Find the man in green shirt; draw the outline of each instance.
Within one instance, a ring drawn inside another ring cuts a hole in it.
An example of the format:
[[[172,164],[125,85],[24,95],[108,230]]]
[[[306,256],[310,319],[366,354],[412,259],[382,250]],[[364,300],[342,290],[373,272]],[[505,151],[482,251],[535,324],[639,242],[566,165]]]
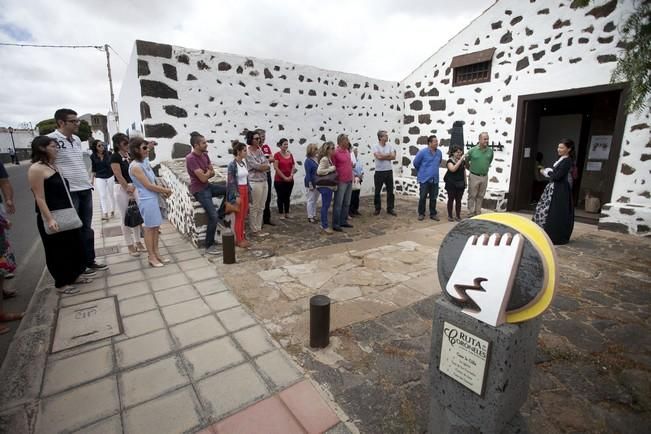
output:
[[[466,155],[466,161],[469,169],[468,188],[468,203],[469,217],[481,214],[481,209],[484,196],[486,192],[488,180],[488,172],[493,159],[493,150],[488,147],[489,137],[487,132],[482,132],[479,136],[479,144],[470,149]]]

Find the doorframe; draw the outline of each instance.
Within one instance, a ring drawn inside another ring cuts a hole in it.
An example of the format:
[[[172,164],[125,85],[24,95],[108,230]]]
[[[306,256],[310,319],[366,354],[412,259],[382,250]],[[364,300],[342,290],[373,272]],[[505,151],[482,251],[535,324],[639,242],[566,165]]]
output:
[[[620,94],[613,133],[613,141],[611,145],[611,151],[617,145],[618,154],[616,156],[618,162],[619,160],[627,115],[625,108],[625,102],[629,96],[630,87],[628,83],[616,83],[603,85],[524,95],[518,96],[516,115],[516,123],[514,135],[515,140],[513,148],[510,181],[507,196],[507,211],[514,211],[516,191],[520,185],[522,156],[524,151],[523,144],[525,131],[526,103],[530,101],[579,96],[590,94],[607,92],[620,90]],[[612,199],[612,192],[619,164],[610,164],[608,169],[603,175],[613,180],[604,193],[609,203]]]

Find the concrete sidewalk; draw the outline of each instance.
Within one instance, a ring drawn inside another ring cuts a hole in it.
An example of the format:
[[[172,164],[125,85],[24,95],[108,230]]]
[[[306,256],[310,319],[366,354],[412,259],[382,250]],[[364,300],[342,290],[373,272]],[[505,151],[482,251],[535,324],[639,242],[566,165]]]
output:
[[[99,206],[95,203],[96,250],[104,254],[97,260],[109,264],[110,270],[99,274],[91,284],[82,285],[80,294],[59,297],[46,277],[35,294],[0,372],[0,432],[25,433],[81,432],[88,433],[172,433],[193,432],[220,433],[314,433],[319,432],[346,433],[356,430],[334,403],[292,361],[249,311],[238,301],[211,263],[168,225],[162,227],[161,254],[173,261],[162,268],[149,268],[146,257],[134,258],[127,254],[116,217],[105,224],[100,221]],[[57,313],[59,308],[111,296],[117,297],[124,333],[54,354],[49,353]]]

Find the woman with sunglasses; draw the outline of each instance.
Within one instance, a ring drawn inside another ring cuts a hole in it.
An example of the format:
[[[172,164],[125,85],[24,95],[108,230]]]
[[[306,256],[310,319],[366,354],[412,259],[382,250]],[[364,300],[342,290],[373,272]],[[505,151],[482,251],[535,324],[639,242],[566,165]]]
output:
[[[141,138],[132,138],[129,142],[129,150],[130,154],[133,159],[129,167],[129,174],[137,190],[139,199],[138,206],[144,222],[144,234],[146,247],[149,253],[149,264],[153,267],[161,267],[170,261],[166,259],[162,259],[159,252],[159,228],[162,223],[162,217],[159,205],[159,193],[166,197],[171,195],[172,191],[168,188],[163,187],[156,184],[156,178],[148,160],[149,150],[147,142]]]
[[[114,176],[111,167],[111,154],[104,143],[99,140],[92,140],[90,147],[92,152],[90,157],[91,163],[92,178],[91,180],[99,194],[101,210],[102,210],[102,220],[106,221],[110,218],[114,217],[114,193],[113,189],[114,183]]]
[[[268,234],[261,232],[263,222],[265,203],[268,189],[267,178],[267,173],[271,169],[266,156],[261,149],[261,138],[259,132],[255,131],[247,131],[246,140],[248,146],[246,158],[246,162],[248,170],[248,178],[250,185],[252,198],[249,214],[249,218],[251,230],[251,235],[263,236]]]
[[[115,203],[119,213],[122,233],[130,255],[136,257],[146,250],[141,240],[142,225],[131,227],[125,226],[125,217],[128,206],[129,200],[133,199],[137,201],[137,194],[129,173],[129,167],[130,161],[128,149],[129,147],[129,139],[127,135],[122,133],[117,133],[112,138],[114,152],[111,157],[110,162],[115,181],[114,192]]]

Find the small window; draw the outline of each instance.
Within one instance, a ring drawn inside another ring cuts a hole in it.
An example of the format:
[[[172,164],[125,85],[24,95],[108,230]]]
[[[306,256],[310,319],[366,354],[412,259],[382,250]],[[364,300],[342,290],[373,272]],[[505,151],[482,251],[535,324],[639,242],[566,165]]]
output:
[[[490,76],[491,62],[484,62],[460,67],[454,69],[453,85],[456,86],[490,81]]]
[[[492,58],[495,51],[495,47],[490,49],[484,50],[478,52],[461,55],[453,58],[450,67],[453,68],[453,86],[460,86],[485,82],[489,82],[491,77],[491,68]]]

